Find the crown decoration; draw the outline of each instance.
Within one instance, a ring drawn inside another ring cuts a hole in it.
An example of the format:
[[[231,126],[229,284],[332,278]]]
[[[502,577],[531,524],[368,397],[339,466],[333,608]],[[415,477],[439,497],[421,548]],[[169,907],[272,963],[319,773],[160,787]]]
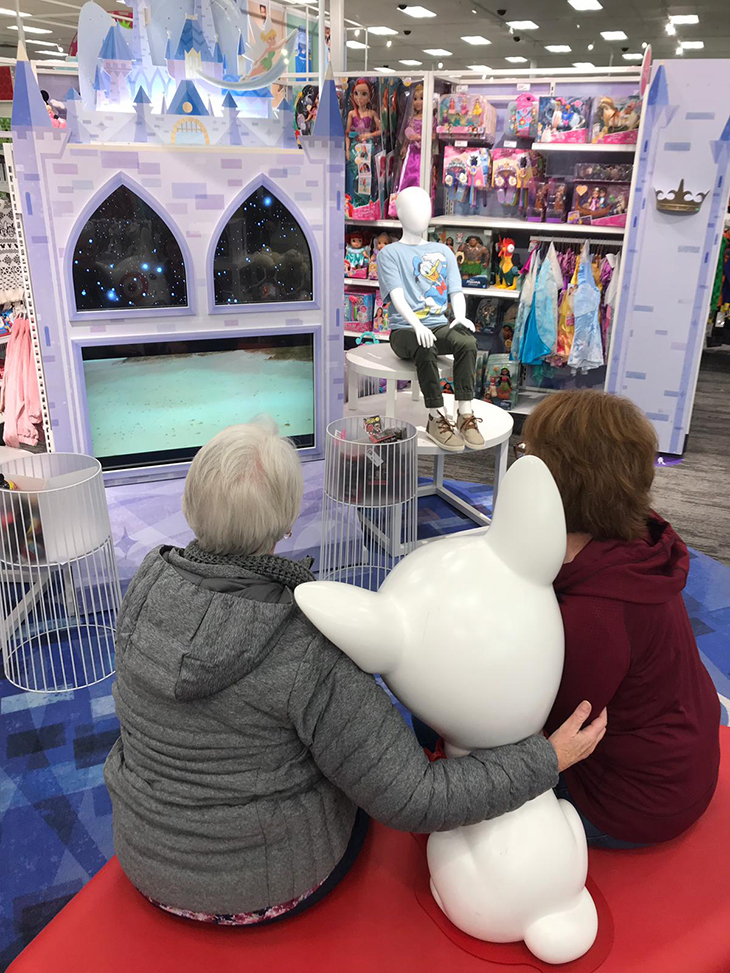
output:
[[[657,209],[663,212],[686,215],[698,213],[709,192],[693,194],[685,190],[684,178],[680,180],[678,188],[666,194],[659,190],[655,190]]]

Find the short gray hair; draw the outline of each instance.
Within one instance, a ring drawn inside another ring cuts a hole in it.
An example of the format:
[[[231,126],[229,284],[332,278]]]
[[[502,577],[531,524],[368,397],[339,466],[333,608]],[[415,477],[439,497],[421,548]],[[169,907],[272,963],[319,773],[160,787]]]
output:
[[[183,514],[202,548],[210,552],[226,554],[267,554],[292,527],[300,512],[303,492],[303,475],[296,449],[290,441],[281,437],[274,421],[266,417],[259,417],[251,423],[226,427],[202,447],[193,460],[185,482],[182,504]]]

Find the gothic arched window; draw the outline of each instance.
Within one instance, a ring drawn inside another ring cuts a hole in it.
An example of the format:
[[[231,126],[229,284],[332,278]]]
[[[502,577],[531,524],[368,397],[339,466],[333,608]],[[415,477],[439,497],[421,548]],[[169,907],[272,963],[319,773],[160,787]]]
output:
[[[214,292],[216,305],[298,302],[313,301],[313,272],[311,251],[305,235],[297,220],[282,202],[269,190],[262,186],[251,194],[237,209],[228,221],[217,242],[214,258]]]
[[[73,255],[73,280],[77,311],[124,310],[143,308],[185,307],[188,303],[185,264],[179,244],[163,219],[142,199],[126,186],[119,186],[100,204],[83,228],[76,242]]]

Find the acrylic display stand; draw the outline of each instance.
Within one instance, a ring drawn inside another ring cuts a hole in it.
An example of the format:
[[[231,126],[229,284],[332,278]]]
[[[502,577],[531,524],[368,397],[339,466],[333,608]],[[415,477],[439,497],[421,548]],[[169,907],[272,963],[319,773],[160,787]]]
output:
[[[383,429],[403,430],[403,439],[388,443],[374,443],[368,438],[361,415],[332,422],[327,428],[320,579],[345,582],[376,590],[397,563],[416,547],[418,491],[417,462],[417,429],[403,420],[380,416]]]
[[[5,674],[11,683],[28,691],[59,692],[90,686],[114,672],[114,629],[121,596],[100,463],[89,456],[60,453],[31,455],[3,464],[0,471],[17,489],[0,491],[0,595],[2,606],[2,646]]]

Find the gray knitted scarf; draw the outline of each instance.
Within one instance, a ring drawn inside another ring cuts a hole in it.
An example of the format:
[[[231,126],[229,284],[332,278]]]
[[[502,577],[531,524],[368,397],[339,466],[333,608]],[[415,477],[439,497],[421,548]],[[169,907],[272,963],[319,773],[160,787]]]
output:
[[[235,566],[271,581],[279,583],[291,589],[302,583],[316,580],[309,569],[313,562],[310,557],[301,562],[297,562],[275,555],[244,555],[218,554],[205,551],[199,545],[197,541],[193,541],[182,552],[184,558],[196,563],[214,566]]]

